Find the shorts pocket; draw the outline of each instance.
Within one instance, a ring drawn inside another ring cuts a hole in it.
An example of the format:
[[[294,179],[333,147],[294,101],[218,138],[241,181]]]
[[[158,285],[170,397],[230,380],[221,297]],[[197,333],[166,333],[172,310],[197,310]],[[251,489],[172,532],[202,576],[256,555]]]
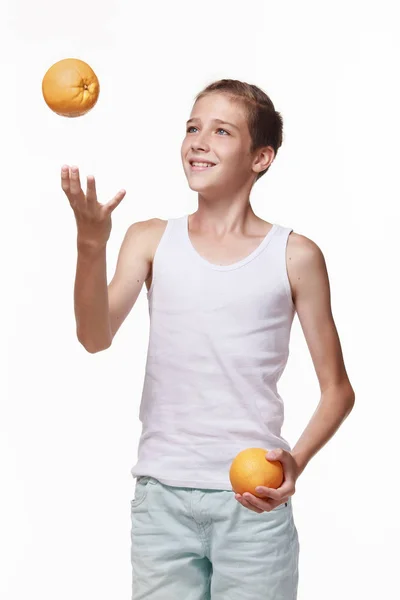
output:
[[[131,507],[133,508],[138,506],[146,499],[148,492],[149,486],[156,484],[157,480],[147,476],[139,476],[136,481],[134,497],[131,501]]]

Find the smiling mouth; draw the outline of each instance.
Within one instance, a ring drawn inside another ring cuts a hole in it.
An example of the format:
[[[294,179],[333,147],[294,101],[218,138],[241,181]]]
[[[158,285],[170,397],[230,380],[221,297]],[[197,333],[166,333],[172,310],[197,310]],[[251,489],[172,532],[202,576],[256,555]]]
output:
[[[191,163],[189,163],[192,171],[204,171],[209,170],[218,165],[200,166],[196,166]]]

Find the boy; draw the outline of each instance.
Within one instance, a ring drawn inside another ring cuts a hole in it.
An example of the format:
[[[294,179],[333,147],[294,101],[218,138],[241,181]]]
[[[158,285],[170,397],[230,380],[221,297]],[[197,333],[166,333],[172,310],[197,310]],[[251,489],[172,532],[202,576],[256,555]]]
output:
[[[91,354],[108,348],[146,282],[150,314],[150,335],[140,415],[142,426],[137,462],[131,474],[138,479],[131,508],[132,540],[133,600],[293,600],[297,597],[299,545],[291,504],[297,479],[316,452],[330,439],[353,408],[355,395],[347,375],[330,304],[329,281],[322,252],[311,240],[285,227],[262,220],[254,214],[249,199],[253,184],[268,170],[282,142],[282,119],[267,95],[257,87],[235,80],[221,80],[209,86],[196,98],[180,152],[189,187],[198,193],[198,211],[169,221],[154,219],[130,225],[122,244],[114,277],[107,288],[106,274],[106,246],[111,230],[111,213],[126,195],[123,189],[105,206],[97,202],[94,178],[88,176],[86,196],[81,189],[78,168],[62,167],[62,185],[76,216],[78,235],[78,257],[75,287],[75,309],[78,339]],[[276,385],[287,363],[290,328],[297,311],[321,387],[321,402],[293,450],[282,436],[283,404]],[[279,489],[260,488],[259,496],[234,494],[228,476],[230,463],[239,451],[249,447],[273,448],[284,469],[284,482]]]

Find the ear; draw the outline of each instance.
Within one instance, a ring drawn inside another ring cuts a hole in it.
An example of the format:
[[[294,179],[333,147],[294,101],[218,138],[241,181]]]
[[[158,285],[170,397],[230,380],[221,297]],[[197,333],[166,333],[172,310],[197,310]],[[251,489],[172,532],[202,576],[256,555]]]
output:
[[[266,146],[268,147],[264,147],[257,151],[257,154],[253,163],[253,170],[258,173],[265,170],[272,163],[275,158],[275,150],[270,146]]]

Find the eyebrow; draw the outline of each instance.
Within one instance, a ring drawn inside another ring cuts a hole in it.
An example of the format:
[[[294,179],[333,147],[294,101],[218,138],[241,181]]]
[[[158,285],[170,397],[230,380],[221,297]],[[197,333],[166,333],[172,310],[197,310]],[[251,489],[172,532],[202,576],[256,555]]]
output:
[[[230,125],[230,126],[239,130],[239,127],[236,125],[232,123],[225,121],[224,121],[220,119],[216,118],[212,121],[221,124],[225,124]],[[199,121],[201,120],[199,118],[192,118],[188,120],[186,124],[187,126],[190,122]]]

